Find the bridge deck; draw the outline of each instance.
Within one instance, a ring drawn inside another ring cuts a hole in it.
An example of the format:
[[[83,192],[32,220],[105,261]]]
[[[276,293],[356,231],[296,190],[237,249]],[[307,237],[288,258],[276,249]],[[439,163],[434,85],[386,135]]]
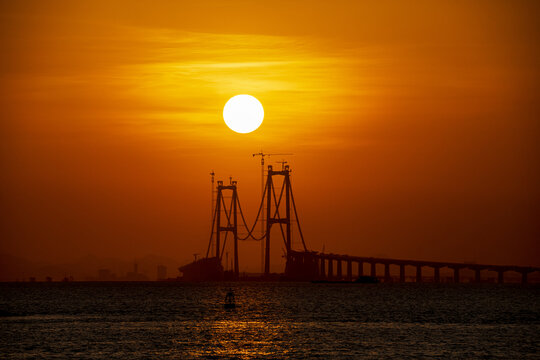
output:
[[[463,263],[419,260],[398,259],[390,258],[366,257],[345,255],[318,253],[314,254],[314,256],[320,259],[328,259],[346,261],[382,264],[430,267],[437,268],[442,268],[446,267],[454,269],[457,268],[462,269],[481,270],[504,271],[529,272],[540,271],[540,267],[521,266],[513,265],[495,265],[471,263]]]
[[[343,255],[328,253],[323,253],[304,251],[305,252],[291,250],[288,255],[288,261],[290,261],[290,274],[294,276],[295,272],[304,277],[309,276],[315,276],[319,278],[352,278],[352,263],[358,263],[358,275],[362,275],[363,271],[362,267],[363,263],[367,263],[371,265],[371,275],[376,277],[376,265],[381,264],[385,265],[384,274],[385,281],[392,281],[390,273],[390,265],[400,266],[400,281],[405,282],[405,266],[411,266],[416,267],[416,282],[422,282],[422,267],[430,267],[435,269],[434,278],[436,282],[440,281],[440,269],[446,267],[454,270],[454,282],[460,282],[460,270],[465,269],[469,269],[475,271],[475,281],[481,281],[480,272],[484,270],[498,272],[498,282],[504,282],[504,272],[513,271],[520,273],[522,276],[522,282],[526,284],[528,275],[530,272],[540,271],[540,267],[509,265],[503,265],[449,262],[370,257]],[[342,267],[342,262],[346,262],[346,266]],[[336,265],[334,269],[334,262]]]

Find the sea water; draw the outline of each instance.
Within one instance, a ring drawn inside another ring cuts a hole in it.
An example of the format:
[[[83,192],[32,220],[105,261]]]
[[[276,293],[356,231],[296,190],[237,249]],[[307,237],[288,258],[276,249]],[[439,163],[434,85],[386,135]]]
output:
[[[292,358],[363,358],[370,359],[393,358],[458,358],[540,359],[540,286],[509,284],[323,284],[275,282],[188,283],[170,282],[74,283],[5,283],[0,285],[0,359],[55,358],[103,359]],[[230,287],[235,293],[237,309],[225,310],[222,303]]]

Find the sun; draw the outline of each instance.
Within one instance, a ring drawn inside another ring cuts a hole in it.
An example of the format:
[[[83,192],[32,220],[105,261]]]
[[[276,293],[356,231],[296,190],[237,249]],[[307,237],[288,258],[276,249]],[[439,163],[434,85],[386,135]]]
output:
[[[245,94],[237,95],[229,99],[225,105],[223,111],[223,117],[226,124],[230,129],[238,133],[249,133],[254,131],[262,124],[264,116],[264,110],[262,104],[255,97]]]

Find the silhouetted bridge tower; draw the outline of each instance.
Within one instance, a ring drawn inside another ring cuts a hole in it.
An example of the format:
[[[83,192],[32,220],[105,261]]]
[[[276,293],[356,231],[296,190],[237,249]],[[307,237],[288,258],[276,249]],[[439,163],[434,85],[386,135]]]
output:
[[[215,207],[213,212],[212,229],[205,257],[179,268],[187,279],[200,280],[239,279],[239,269],[238,242],[246,240],[264,241],[265,254],[264,259],[264,273],[266,277],[270,276],[270,272],[272,232],[274,225],[278,225],[285,247],[286,265],[285,274],[294,277],[295,267],[291,264],[292,258],[292,223],[295,222],[299,233],[304,252],[307,250],[299,222],[291,184],[290,175],[291,171],[288,165],[282,164],[281,170],[274,170],[272,165],[268,166],[266,181],[256,218],[252,226],[247,225],[238,196],[237,183],[231,179],[229,185],[224,185],[222,180],[217,182]],[[233,268],[231,272],[225,272],[222,263],[229,234],[232,234],[233,248]],[[262,219],[261,214],[264,206],[266,207],[265,232],[259,237],[254,235],[255,228]],[[243,226],[247,231],[246,236],[239,236],[239,226]],[[282,181],[276,181],[274,177],[281,177]],[[276,187],[279,182],[281,186]]]
[[[297,213],[290,177],[291,171],[288,165],[282,164],[281,170],[274,170],[272,166],[268,166],[266,182],[255,221],[250,228],[247,224],[239,200],[236,181],[230,180],[229,185],[224,185],[222,180],[217,182],[215,207],[213,212],[212,229],[205,257],[180,268],[187,280],[217,280],[228,279],[233,280],[239,278],[239,269],[238,242],[246,240],[265,241],[264,276],[268,278],[270,273],[272,230],[274,225],[278,225],[285,247],[286,266],[284,274],[285,278],[293,280],[313,280],[317,279],[334,280],[352,280],[357,277],[364,276],[364,264],[368,264],[370,271],[369,275],[375,277],[377,264],[384,264],[384,275],[380,278],[385,282],[393,281],[390,271],[390,266],[399,267],[399,282],[406,282],[405,267],[412,267],[416,269],[415,282],[423,282],[422,268],[429,267],[434,271],[433,282],[441,282],[440,269],[449,267],[453,272],[453,282],[460,283],[460,270],[467,269],[474,271],[474,281],[481,282],[481,271],[496,271],[499,284],[504,282],[504,272],[513,271],[521,274],[523,283],[527,283],[529,273],[540,271],[538,267],[490,265],[367,257],[320,253],[307,250]],[[233,248],[233,265],[231,271],[224,271],[222,259],[230,233],[232,234]],[[254,235],[255,228],[262,219],[261,212],[266,205],[266,230],[259,238]],[[294,250],[292,240],[292,222],[296,223],[302,246],[302,250]],[[239,221],[238,214],[247,233],[244,237],[239,236]],[[277,193],[275,177],[282,177],[281,185]]]
[[[292,246],[291,235],[292,228],[291,207],[291,203],[301,239],[304,251],[308,251],[307,250],[299,222],[290,180],[290,169],[288,165],[284,165],[280,171],[273,170],[273,166],[268,165],[267,179],[264,193],[266,197],[266,213],[267,217],[266,222],[265,245],[265,264],[264,268],[266,277],[270,274],[270,255],[271,233],[273,224],[278,224],[285,243],[286,253],[286,264],[285,275],[292,275],[291,260]],[[283,180],[280,192],[279,199],[276,198],[275,186],[273,181],[274,176],[283,176]],[[280,217],[280,207],[285,192],[285,217]],[[285,233],[283,229],[283,224],[285,227]]]
[[[218,181],[216,207],[216,231],[215,229],[216,238],[215,257],[222,259],[228,233],[231,232],[233,236],[234,256],[234,265],[233,269],[235,277],[238,278],[239,274],[238,251],[238,233],[237,210],[237,182],[231,180],[231,185],[223,185],[223,181]],[[228,190],[232,191],[232,198],[230,203],[230,207],[228,211],[224,200],[223,191]],[[227,223],[223,227],[221,214],[222,206],[223,205]],[[223,247],[221,247],[221,235],[224,231],[225,235]]]

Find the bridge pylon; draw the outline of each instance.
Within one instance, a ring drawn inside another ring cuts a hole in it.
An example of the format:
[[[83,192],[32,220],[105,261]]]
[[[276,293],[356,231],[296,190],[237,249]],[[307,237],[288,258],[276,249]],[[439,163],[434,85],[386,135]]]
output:
[[[266,225],[265,248],[265,276],[269,276],[270,272],[270,253],[271,229],[273,224],[280,224],[280,228],[284,224],[286,228],[284,237],[287,254],[287,264],[290,251],[291,251],[291,213],[290,202],[291,196],[290,173],[289,165],[285,165],[281,171],[274,171],[272,165],[268,165],[266,189]],[[278,201],[276,197],[273,179],[274,176],[283,176],[284,178],[281,192]],[[283,193],[285,193],[285,217],[281,217],[279,212]],[[274,200],[274,207],[272,207],[272,200]]]
[[[225,248],[228,232],[232,232],[234,244],[234,275],[237,280],[239,276],[238,243],[238,229],[237,206],[237,182],[231,180],[230,185],[224,185],[222,181],[218,181],[216,203],[216,220],[214,224],[214,229],[216,238],[215,257],[221,262]],[[224,190],[228,190],[232,191],[232,197],[228,210],[225,202],[223,192]],[[227,225],[223,226],[222,222],[222,212],[224,213]],[[225,235],[223,245],[221,245],[221,235],[224,231]]]

